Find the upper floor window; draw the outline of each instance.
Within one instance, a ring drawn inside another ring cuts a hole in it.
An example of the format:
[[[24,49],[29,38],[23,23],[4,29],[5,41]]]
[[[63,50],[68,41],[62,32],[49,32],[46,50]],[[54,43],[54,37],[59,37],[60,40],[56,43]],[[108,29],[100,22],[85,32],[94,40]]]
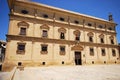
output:
[[[86,24],[89,26],[92,26],[92,24],[90,23]]]
[[[74,22],[75,24],[79,24],[79,21],[75,20]]]
[[[113,28],[111,27],[109,27],[108,30],[113,30]]]
[[[102,25],[98,25],[98,28],[103,28],[103,26]]]
[[[43,15],[44,18],[48,18],[48,15],[46,14]]]
[[[59,28],[58,31],[60,34],[60,39],[65,39],[65,37],[66,29],[64,28]]]
[[[90,32],[87,34],[89,38],[89,42],[93,42],[93,38],[94,34],[91,32]]]
[[[90,55],[93,56],[94,56],[94,48],[90,48]]]
[[[89,42],[93,42],[93,37],[91,36],[89,36]]]
[[[43,30],[42,37],[47,37],[48,35],[48,34],[47,30]]]
[[[21,13],[24,14],[28,14],[28,11],[26,10],[21,10]]]
[[[65,39],[65,36],[63,32],[61,32],[60,35],[60,39]]]
[[[112,56],[116,57],[114,56],[116,56],[116,52],[115,49],[112,49]]]
[[[20,35],[26,35],[26,28],[22,28],[21,26],[20,31]]]
[[[112,38],[111,40],[111,44],[114,44],[114,40]]]
[[[80,41],[80,31],[78,30],[76,30],[73,32],[75,36],[75,40],[78,41]]]
[[[17,48],[17,54],[24,54],[25,52],[25,44],[27,43],[18,43]]]
[[[42,30],[41,34],[42,32],[42,37],[46,37],[47,38],[48,37],[48,33],[49,27],[47,24],[44,24],[41,26],[40,27]]]
[[[20,22],[17,24],[20,29],[19,35],[26,35],[27,31],[27,28],[29,28],[29,24],[23,21],[21,22]]]
[[[106,54],[105,49],[101,49],[102,56],[105,56]]]
[[[104,43],[104,39],[102,38],[100,38],[101,43]]]
[[[59,19],[60,21],[64,21],[66,20],[62,17],[60,17]]]
[[[104,43],[104,35],[102,34],[99,35],[100,41],[102,43]]]

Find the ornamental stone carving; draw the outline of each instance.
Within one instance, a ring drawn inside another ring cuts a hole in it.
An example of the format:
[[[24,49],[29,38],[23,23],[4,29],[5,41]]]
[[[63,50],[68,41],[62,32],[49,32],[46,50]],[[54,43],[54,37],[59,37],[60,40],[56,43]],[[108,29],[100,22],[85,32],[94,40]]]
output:
[[[93,37],[94,36],[93,32],[90,32],[86,35],[91,36]]]
[[[66,29],[62,27],[63,28],[59,28],[58,31],[59,33],[63,32],[61,33],[66,33]]]
[[[72,33],[75,35],[80,35],[80,31],[78,30],[76,30]]]
[[[19,26],[17,27],[22,27],[20,26],[28,28],[29,26],[29,24],[27,22],[23,21],[21,23],[20,21],[17,25]]]
[[[113,39],[114,39],[114,35],[113,37],[112,35],[108,38]]]
[[[104,38],[104,35],[102,34],[99,35],[100,38]]]
[[[74,46],[70,49],[72,50],[77,51],[83,51],[83,47],[80,45],[78,44]]]
[[[49,30],[49,26],[46,24],[42,24],[44,25],[40,26],[41,29],[45,29]]]

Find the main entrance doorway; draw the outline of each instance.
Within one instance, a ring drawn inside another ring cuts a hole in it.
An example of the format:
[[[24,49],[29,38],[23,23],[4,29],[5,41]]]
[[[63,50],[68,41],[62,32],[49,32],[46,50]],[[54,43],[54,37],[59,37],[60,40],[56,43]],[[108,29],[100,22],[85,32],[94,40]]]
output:
[[[81,56],[81,52],[79,52],[75,51],[75,64],[78,65],[82,65]]]

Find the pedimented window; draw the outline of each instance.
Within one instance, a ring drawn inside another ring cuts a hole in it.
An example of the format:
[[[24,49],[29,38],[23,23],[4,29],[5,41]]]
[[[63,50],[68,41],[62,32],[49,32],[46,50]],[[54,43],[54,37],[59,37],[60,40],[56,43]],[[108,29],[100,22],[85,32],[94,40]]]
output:
[[[80,40],[80,31],[79,30],[75,30],[73,33],[75,36],[75,40],[78,41]]]

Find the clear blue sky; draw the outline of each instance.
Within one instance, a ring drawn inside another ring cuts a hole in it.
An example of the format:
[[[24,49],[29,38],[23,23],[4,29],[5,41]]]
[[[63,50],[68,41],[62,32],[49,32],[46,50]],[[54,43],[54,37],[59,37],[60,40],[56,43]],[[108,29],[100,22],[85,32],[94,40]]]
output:
[[[94,16],[100,18],[102,18],[108,20],[108,16],[109,12],[113,14],[114,22],[116,22],[118,24],[116,29],[117,33],[117,40],[119,44],[120,42],[120,0],[31,0],[33,1],[48,5],[56,7],[61,8],[72,11],[77,12],[84,14],[91,15],[89,16]],[[8,10],[7,0],[0,0],[0,28],[1,26],[0,31],[0,39],[2,40],[6,40],[6,36],[5,35],[7,34],[8,30],[9,18],[8,13],[9,15],[9,8]]]

